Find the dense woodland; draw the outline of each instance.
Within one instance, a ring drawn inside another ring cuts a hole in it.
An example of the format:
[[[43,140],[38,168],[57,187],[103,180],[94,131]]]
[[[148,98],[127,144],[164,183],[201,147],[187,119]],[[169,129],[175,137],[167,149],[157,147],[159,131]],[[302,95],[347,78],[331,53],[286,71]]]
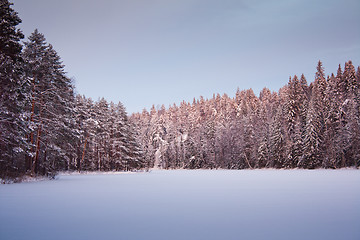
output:
[[[296,75],[289,79],[289,83],[276,92],[272,92],[265,87],[258,98],[251,89],[236,92],[236,96],[232,98],[225,94],[221,96],[217,94],[210,99],[194,99],[192,104],[183,102],[179,106],[175,105],[167,109],[163,106],[157,111],[154,106],[150,112],[145,111],[131,115],[131,121],[135,123],[141,142],[146,162],[154,162],[156,166],[163,168],[224,168],[228,169],[261,168],[336,168],[360,166],[360,117],[359,113],[360,99],[360,68],[356,71],[351,61],[346,62],[343,71],[340,64],[336,75],[326,76],[321,62],[319,60],[314,81],[309,86],[303,74],[299,79]]]
[[[258,98],[252,90],[238,90],[233,98],[226,95],[215,95],[210,99],[199,98],[190,103],[183,102],[178,106],[155,108],[128,116],[122,103],[110,103],[103,99],[96,101],[76,94],[72,81],[67,77],[59,55],[37,29],[22,43],[24,36],[17,26],[21,21],[7,0],[0,0],[0,82],[0,178],[13,178],[27,174],[52,176],[58,171],[123,171],[145,169],[155,167],[168,169],[179,168],[224,168],[229,169],[262,168],[336,168],[360,166],[360,68],[355,69],[351,61],[346,62],[343,70],[340,64],[337,73],[326,76],[321,62],[319,60],[314,81],[308,84],[303,74],[300,78],[296,76],[291,77],[286,85],[275,93],[264,87]]]
[[[24,43],[20,43],[24,36],[17,26],[21,21],[16,12],[11,8],[11,4],[6,0],[0,0],[0,78],[1,82],[0,99],[0,178],[14,178],[25,174],[53,176],[56,172],[66,170],[75,171],[108,171],[113,170],[124,171],[144,168],[140,147],[135,138],[133,127],[127,116],[124,106],[120,103],[114,104],[102,99],[95,102],[88,98],[75,94],[72,82],[66,75],[60,57],[54,49],[52,45],[47,43],[44,35],[35,30]]]

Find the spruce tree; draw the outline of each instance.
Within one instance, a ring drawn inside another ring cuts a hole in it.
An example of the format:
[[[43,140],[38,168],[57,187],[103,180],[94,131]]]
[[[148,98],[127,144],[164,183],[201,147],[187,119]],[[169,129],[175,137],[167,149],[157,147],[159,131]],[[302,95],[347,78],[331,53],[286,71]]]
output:
[[[317,112],[318,106],[317,108],[317,103],[313,98],[309,104],[309,109],[308,107],[306,122],[306,126],[303,138],[303,150],[304,154],[301,160],[298,164],[298,167],[307,168],[313,169],[321,166],[321,153],[320,148],[322,139],[321,138],[321,124],[320,119],[321,117],[319,112]]]
[[[24,109],[24,105],[28,96],[28,86],[23,76],[22,63],[20,54],[22,47],[20,40],[24,37],[21,31],[16,27],[21,21],[16,12],[11,7],[12,4],[5,0],[1,0],[0,3],[0,88],[0,177],[9,177],[25,173],[24,155],[29,147],[25,139],[26,133],[27,132],[24,123],[27,117]]]
[[[0,24],[0,55],[9,57],[15,61],[20,59],[20,53],[22,49],[22,44],[21,46],[20,40],[24,38],[24,36],[21,30],[17,29],[17,25],[23,21],[19,17],[17,13],[10,6],[14,5],[7,0],[0,0],[0,15],[1,19]]]
[[[270,146],[270,162],[268,166],[277,168],[281,168],[285,167],[286,155],[285,131],[283,127],[282,114],[282,109],[279,105],[276,115],[275,115],[270,127],[270,140],[269,138]]]

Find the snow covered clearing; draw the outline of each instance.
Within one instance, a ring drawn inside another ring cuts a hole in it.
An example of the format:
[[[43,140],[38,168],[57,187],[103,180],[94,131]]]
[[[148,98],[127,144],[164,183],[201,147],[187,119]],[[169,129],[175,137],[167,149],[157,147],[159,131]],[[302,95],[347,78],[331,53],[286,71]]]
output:
[[[220,170],[178,170],[172,171],[158,170],[147,173],[117,174],[60,175],[57,180],[4,185],[0,185],[0,239],[47,239],[117,239],[165,239],[237,239],[342,239],[360,239],[360,170],[345,169],[347,170],[244,170],[240,171]]]

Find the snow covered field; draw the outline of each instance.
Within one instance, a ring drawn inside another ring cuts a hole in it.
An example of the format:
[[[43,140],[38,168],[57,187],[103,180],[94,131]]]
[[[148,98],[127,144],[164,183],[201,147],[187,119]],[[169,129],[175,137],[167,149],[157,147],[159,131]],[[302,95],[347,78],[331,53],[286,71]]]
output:
[[[185,239],[219,239],[223,240],[236,239],[340,239],[360,239],[360,170],[256,170],[231,171],[223,170],[189,170],[163,171],[159,170],[148,173],[116,174],[60,175],[57,180],[5,185],[0,185],[0,240],[43,239],[82,239],[86,240],[111,239],[137,240],[148,239],[164,240]]]

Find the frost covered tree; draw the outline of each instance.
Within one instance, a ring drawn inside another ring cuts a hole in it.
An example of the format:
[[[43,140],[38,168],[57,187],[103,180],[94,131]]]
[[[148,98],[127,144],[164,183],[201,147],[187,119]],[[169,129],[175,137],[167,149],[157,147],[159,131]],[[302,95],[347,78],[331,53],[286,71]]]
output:
[[[0,50],[2,57],[9,57],[15,61],[20,59],[20,53],[22,49],[22,44],[21,46],[20,40],[24,38],[24,36],[21,30],[17,29],[17,25],[23,21],[19,17],[17,13],[10,6],[14,5],[7,0],[0,0],[0,14],[1,18],[0,27]]]
[[[141,147],[136,137],[139,133],[134,125],[128,119],[125,108],[121,102],[117,104],[107,102],[103,97],[94,103],[91,99],[81,96],[76,96],[76,124],[77,128],[76,161],[76,169],[79,171],[126,171],[140,169],[146,167]]]
[[[282,113],[282,109],[283,108],[279,107],[275,116],[270,126],[270,135],[269,139],[270,151],[270,161],[268,164],[269,167],[281,168],[285,167],[286,156],[286,152],[285,131],[283,125]]]
[[[72,168],[76,169],[77,171],[81,171],[84,164],[85,158],[87,152],[90,136],[88,124],[88,120],[90,119],[90,109],[92,104],[86,104],[88,99],[84,96],[80,95],[75,95],[75,106],[74,111],[75,125],[74,129],[76,133],[76,158],[73,164]]]
[[[306,122],[306,126],[303,138],[303,150],[304,154],[301,160],[298,164],[299,167],[312,169],[321,166],[321,152],[320,148],[322,139],[321,138],[321,116],[319,112],[316,112],[318,108],[314,99],[312,99],[309,104],[309,108],[307,114]]]
[[[314,81],[308,85],[305,75],[290,77],[288,84],[274,93],[265,87],[257,97],[252,89],[237,91],[234,97],[230,97],[226,94],[215,94],[209,100],[202,97],[194,98],[192,102],[182,102],[167,108],[163,105],[128,116],[124,104],[108,102],[103,98],[95,101],[80,95],[75,96],[71,80],[67,77],[60,57],[51,44],[47,43],[44,35],[35,30],[24,44],[23,50],[20,41],[24,36],[16,27],[21,21],[8,1],[2,0],[0,10],[1,14],[0,31],[0,75],[1,79],[0,98],[0,177],[21,175],[26,173],[34,175],[51,175],[55,172],[64,170],[91,171],[131,171],[146,168],[156,167],[168,169],[175,168],[217,168],[236,169],[269,167],[280,168],[324,168],[360,167],[360,70],[355,68],[351,60],[345,63],[344,72],[339,65],[336,76],[332,74],[326,78],[324,68],[319,60]]]
[[[178,106],[157,109],[154,107],[148,112],[134,114],[130,119],[136,122],[141,146],[145,153],[148,162],[161,162],[160,167],[169,168],[225,168],[238,169],[260,167],[293,168],[297,167],[306,168],[330,167],[334,168],[350,166],[358,166],[359,143],[359,69],[357,73],[351,62],[345,63],[346,75],[339,70],[337,76],[326,78],[321,61],[319,60],[314,80],[309,86],[303,73],[299,79],[296,75],[290,79],[288,85],[273,93],[266,89],[261,92],[259,97],[255,96],[252,90],[237,90],[234,98],[224,95],[214,94],[212,98],[206,100],[202,97],[195,99],[190,103],[183,102]]]
[[[145,164],[142,148],[138,141],[139,135],[135,125],[129,121],[124,107],[121,103],[117,104],[109,103],[104,99],[95,102],[83,96],[74,96],[74,89],[71,79],[67,77],[60,57],[51,44],[47,43],[44,35],[37,30],[32,33],[24,44],[24,48],[20,41],[24,36],[17,27],[21,20],[11,7],[12,4],[5,0],[0,0],[0,7],[1,18],[0,25],[0,83],[0,178],[15,177],[25,174],[53,176],[56,171],[70,170],[131,170],[143,168]]]
[[[5,0],[1,0],[0,3],[0,88],[0,177],[5,177],[24,173],[25,168],[23,160],[24,154],[29,147],[25,139],[26,131],[24,122],[27,117],[23,110],[26,101],[28,96],[27,91],[27,83],[23,76],[23,71],[22,67],[21,54],[22,46],[20,41],[24,36],[17,27],[21,20],[16,12],[11,7],[12,4]]]
[[[290,78],[288,85],[287,97],[284,106],[285,106],[284,111],[286,115],[286,129],[287,155],[285,163],[285,167],[290,168],[295,167],[300,160],[302,153],[301,149],[302,141],[302,134],[305,130],[306,122],[307,100],[307,83],[303,74],[299,80],[296,75],[292,79]]]
[[[50,44],[47,44],[44,35],[35,30],[29,37],[29,41],[25,42],[25,47],[23,53],[25,76],[31,84],[30,92],[32,100],[28,102],[27,108],[30,113],[30,117],[28,123],[28,129],[31,131],[28,137],[31,145],[30,156],[28,160],[27,165],[33,175],[37,173],[44,174],[49,174],[57,169],[64,169],[72,157],[68,155],[76,150],[70,147],[73,145],[65,144],[72,140],[73,132],[73,112],[74,106],[73,87],[70,80],[66,75],[60,58],[57,53]]]

